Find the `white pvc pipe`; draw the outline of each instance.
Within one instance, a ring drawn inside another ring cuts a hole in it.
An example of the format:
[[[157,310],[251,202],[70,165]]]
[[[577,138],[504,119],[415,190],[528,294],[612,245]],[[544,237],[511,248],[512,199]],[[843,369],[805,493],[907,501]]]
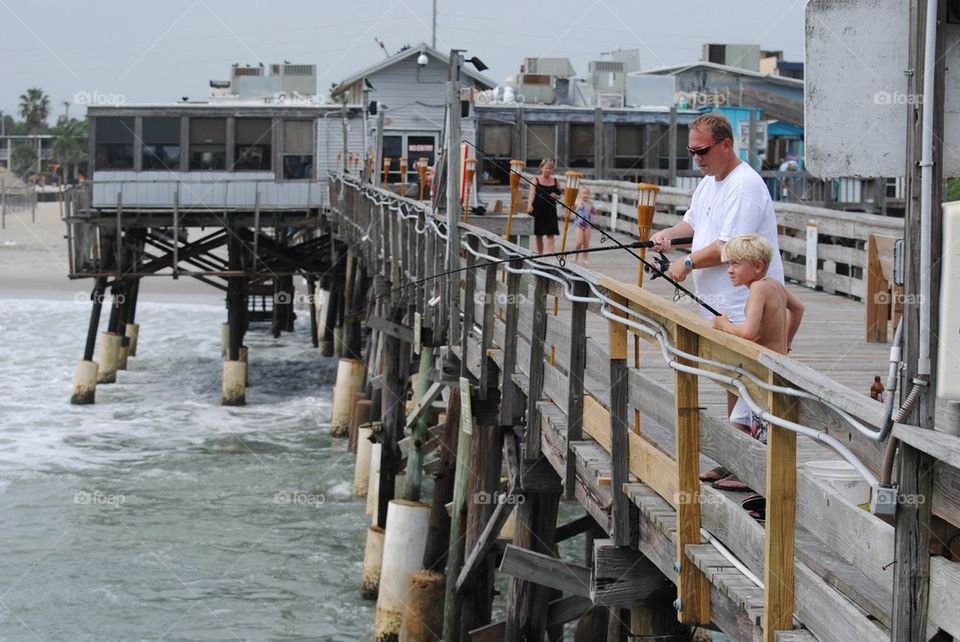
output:
[[[71,403],[77,405],[94,404],[98,371],[98,363],[91,361],[82,360],[77,363],[74,378],[74,391],[71,399]]]
[[[382,447],[380,443],[372,444],[370,452],[370,462],[369,467],[366,512],[372,518],[372,522],[376,524],[377,518],[380,477],[380,469],[381,453]]]
[[[224,360],[222,370],[222,405],[229,406],[240,406],[245,405],[246,372],[247,366],[245,362],[238,360],[236,361]]]
[[[931,372],[930,351],[930,284],[933,205],[932,201],[933,183],[933,151],[934,87],[936,63],[936,43],[938,4],[937,0],[927,0],[924,51],[921,157],[920,165],[921,179],[920,216],[920,263],[919,339],[917,369],[917,375],[923,377],[929,376]]]
[[[135,357],[138,343],[139,329],[139,324],[135,323],[127,323],[125,326],[125,335],[129,337],[128,356]]]
[[[122,339],[119,334],[111,332],[106,332],[101,334],[98,364],[98,372],[97,383],[103,384],[116,382],[119,354]]]
[[[764,589],[764,583],[730,551],[706,530],[702,528],[700,530],[702,536],[726,559],[745,576],[758,587]]]
[[[364,364],[361,360],[349,358],[343,358],[339,360],[337,376],[333,394],[331,424],[331,435],[338,437],[346,436],[349,430],[349,426],[352,409],[350,403],[353,398],[354,394],[362,391]]]
[[[372,429],[368,427],[358,429],[356,457],[356,461],[352,491],[354,496],[361,497],[365,497],[368,492],[370,472],[371,451],[373,444],[369,439],[372,434]]]
[[[361,596],[366,599],[376,599],[379,588],[384,546],[384,529],[372,524],[367,530],[367,534],[361,580]]]
[[[423,503],[400,499],[389,501],[376,614],[375,640],[396,640],[399,636],[403,617],[404,601],[407,591],[409,577],[422,566],[428,528],[430,507]]]

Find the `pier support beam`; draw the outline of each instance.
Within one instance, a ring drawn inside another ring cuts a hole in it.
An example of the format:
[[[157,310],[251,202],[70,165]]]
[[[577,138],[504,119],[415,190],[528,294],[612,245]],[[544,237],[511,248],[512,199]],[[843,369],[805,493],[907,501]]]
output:
[[[97,384],[107,384],[116,382],[118,360],[121,341],[121,336],[113,332],[104,332],[100,338],[100,349],[98,363],[98,369]]]
[[[331,420],[331,435],[335,437],[344,437],[348,435],[351,415],[351,402],[356,394],[362,391],[364,368],[364,362],[358,359],[348,358],[341,358],[338,365],[337,377],[334,389]]]
[[[230,276],[228,280],[227,302],[228,312],[228,341],[226,359],[223,364],[222,404],[233,406],[245,405],[246,365],[241,359],[240,353],[243,340],[243,333],[245,321],[245,301],[244,292],[245,276]],[[241,272],[243,268],[241,254],[242,249],[235,234],[231,238],[228,245],[230,272]]]
[[[103,277],[98,277],[92,293],[92,306],[83,358],[77,365],[75,372],[74,387],[71,403],[78,405],[86,405],[95,403],[95,394],[98,375],[98,364],[93,361],[105,287],[107,280]]]
[[[399,638],[409,577],[420,568],[428,522],[429,507],[422,503],[395,498],[389,502],[388,517],[383,550],[383,560],[376,612],[375,641],[380,642],[394,642]]]
[[[389,501],[394,498],[396,490],[396,479],[401,460],[398,441],[402,435],[403,425],[403,381],[400,374],[406,370],[408,346],[397,337],[384,332],[384,363],[381,420],[383,425],[379,491],[376,524],[386,527]],[[400,308],[395,308],[391,316],[392,323],[400,323]]]

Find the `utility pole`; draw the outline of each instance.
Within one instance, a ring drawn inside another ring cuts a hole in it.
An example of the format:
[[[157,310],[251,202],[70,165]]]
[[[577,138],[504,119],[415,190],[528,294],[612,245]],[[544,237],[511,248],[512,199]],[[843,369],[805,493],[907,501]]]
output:
[[[364,86],[362,92],[362,125],[363,129],[362,142],[362,152],[360,160],[361,164],[361,182],[367,182],[370,178],[368,174],[368,156],[370,152],[368,145],[368,129],[367,112],[369,104],[370,89],[366,80],[364,80]]]
[[[348,152],[348,133],[347,110],[347,103],[345,99],[341,106],[342,126],[342,159],[343,163],[341,169],[344,174],[349,173]]]
[[[384,116],[384,106],[378,102],[377,109],[377,127],[375,161],[372,170],[372,181],[375,186],[381,186],[381,169],[383,161],[383,142]]]
[[[907,194],[904,234],[906,254],[905,261],[904,351],[906,366],[901,394],[907,393],[910,386],[921,386],[919,397],[904,421],[924,429],[935,429],[935,395],[936,351],[932,346],[938,331],[938,319],[930,312],[939,308],[940,262],[932,259],[941,246],[942,211],[944,82],[943,35],[947,2],[933,0],[913,0],[910,4],[909,95],[916,100],[908,101],[906,186]],[[914,501],[899,502],[896,510],[895,559],[891,639],[909,642],[925,640],[929,597],[929,549],[934,457],[901,442],[897,495]]]
[[[461,218],[460,205],[460,176],[461,172],[460,143],[461,134],[460,75],[462,58],[460,50],[451,50],[449,64],[449,77],[447,91],[448,128],[447,149],[447,192],[446,207],[448,239],[445,270],[450,271],[460,268],[460,235],[458,225]],[[447,344],[452,345],[459,345],[460,329],[460,274],[447,277],[449,320]]]
[[[432,5],[432,36],[431,45],[435,50],[437,46],[436,40],[437,20],[437,0],[433,0]]]

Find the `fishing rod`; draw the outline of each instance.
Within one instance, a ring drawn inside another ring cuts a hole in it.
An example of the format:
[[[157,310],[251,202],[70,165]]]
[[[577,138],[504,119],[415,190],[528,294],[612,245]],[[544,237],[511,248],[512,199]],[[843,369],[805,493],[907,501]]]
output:
[[[515,257],[484,262],[431,275],[391,290],[381,295],[375,297],[362,309],[365,311],[379,300],[396,293],[401,293],[409,288],[417,287],[431,281],[470,270],[524,260],[524,257]],[[654,245],[652,241],[637,241],[626,245],[601,248],[589,248],[581,250],[574,250],[535,255],[527,258],[534,260],[557,257],[562,268],[565,264],[565,255],[575,255],[588,253],[612,251],[624,248],[650,248]],[[676,241],[681,244],[692,242],[692,238],[681,238]],[[351,315],[360,313],[360,310],[352,311]]]
[[[651,280],[662,276],[679,291],[686,295],[715,316],[721,316],[720,312],[705,302],[666,273],[670,261],[660,252],[660,258],[654,261],[659,265],[654,265],[632,250],[633,247],[653,247],[653,245],[638,246],[635,244],[625,245],[600,228],[595,228],[591,220],[581,215],[561,201],[550,201],[554,203],[559,203],[565,210],[599,231],[601,235],[600,242],[602,243],[609,238],[615,245],[617,249],[624,250],[643,264],[652,275]],[[520,173],[513,170],[508,166],[506,168],[493,157],[487,154],[473,143],[464,139],[463,142],[474,148],[475,152],[509,175],[515,174],[523,181],[531,186],[536,185]],[[680,245],[692,243],[692,238],[671,239],[675,244]],[[535,198],[543,198],[534,190]]]

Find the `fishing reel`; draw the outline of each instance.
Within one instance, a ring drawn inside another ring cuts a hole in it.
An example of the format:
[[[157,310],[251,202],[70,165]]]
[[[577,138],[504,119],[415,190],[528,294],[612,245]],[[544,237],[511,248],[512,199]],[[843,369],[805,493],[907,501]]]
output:
[[[662,252],[657,252],[658,256],[653,257],[653,261],[658,269],[654,270],[649,266],[644,266],[644,270],[651,275],[650,280],[654,280],[664,275],[670,267],[671,263],[670,259]]]

